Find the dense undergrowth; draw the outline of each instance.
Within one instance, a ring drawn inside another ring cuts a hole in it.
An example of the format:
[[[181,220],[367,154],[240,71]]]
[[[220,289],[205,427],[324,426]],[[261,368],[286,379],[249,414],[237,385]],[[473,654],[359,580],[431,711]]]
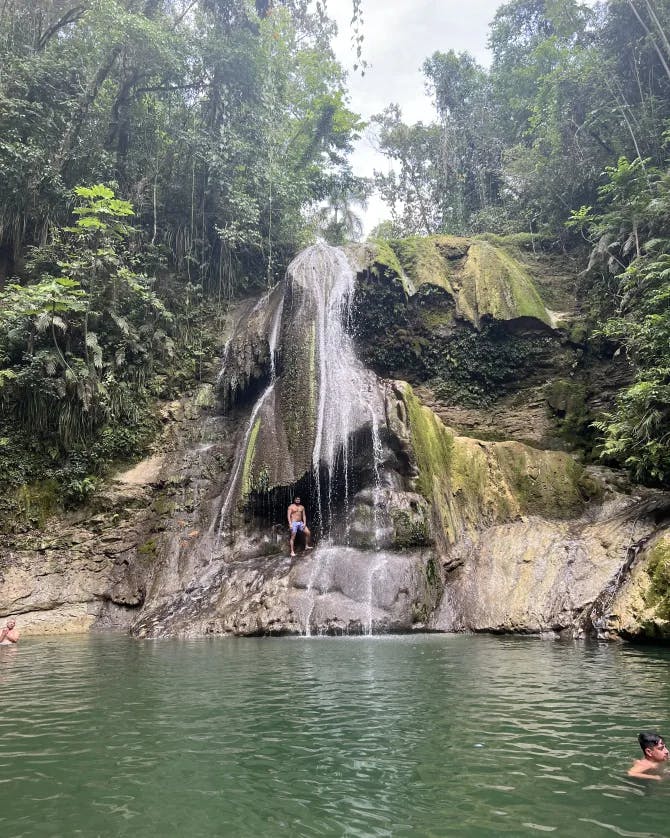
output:
[[[347,156],[364,125],[347,106],[346,76],[330,49],[334,31],[325,4],[296,0],[266,2],[187,0],[68,2],[54,0],[8,0],[0,14],[0,481],[11,488],[41,483],[68,505],[87,497],[113,461],[140,456],[157,432],[159,402],[193,386],[216,340],[216,321],[228,299],[266,287],[281,277],[288,260],[320,230],[338,243],[353,224],[351,206],[368,188],[351,170]],[[670,486],[670,192],[668,147],[670,119],[670,11],[659,0],[616,0],[586,5],[573,0],[510,0],[499,7],[490,28],[491,66],[483,69],[469,53],[437,52],[423,66],[436,109],[435,122],[406,125],[396,104],[374,118],[381,151],[395,163],[373,179],[392,216],[377,228],[379,283],[362,283],[358,299],[364,358],[377,370],[427,384],[445,403],[488,410],[522,383],[548,381],[547,401],[569,446],[631,472],[640,482]],[[588,366],[627,366],[595,413],[588,410]],[[562,324],[560,339],[546,325],[567,299],[577,300],[578,316]],[[460,268],[468,236],[482,283]],[[483,275],[505,273],[507,296]],[[500,326],[514,312],[536,326]],[[542,288],[542,258],[553,263],[551,280]],[[465,315],[456,326],[451,298]],[[440,237],[440,247],[424,245],[428,234]],[[526,254],[519,264],[506,258],[511,251]],[[355,21],[364,6],[353,3]]]
[[[147,449],[160,427],[158,403],[186,392],[197,383],[213,350],[216,310],[193,287],[185,286],[162,268],[160,254],[142,245],[129,221],[134,211],[129,203],[116,198],[111,188],[100,186],[76,189],[75,224],[54,231],[49,245],[31,250],[27,264],[29,283],[10,283],[2,294],[3,307],[0,316],[0,482],[8,491],[3,501],[10,509],[17,504],[29,521],[54,503],[62,507],[79,503],[95,489],[98,479],[114,461],[135,459]]]

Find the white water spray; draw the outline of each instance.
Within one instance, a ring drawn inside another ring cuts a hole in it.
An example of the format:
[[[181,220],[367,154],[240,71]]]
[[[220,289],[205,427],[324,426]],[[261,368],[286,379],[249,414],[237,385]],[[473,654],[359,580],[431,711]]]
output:
[[[328,508],[332,500],[332,482],[338,457],[341,457],[345,486],[345,507],[348,503],[350,460],[349,447],[352,433],[369,421],[370,412],[380,407],[372,402],[378,397],[370,375],[356,357],[350,330],[352,301],[355,288],[355,274],[343,250],[323,244],[318,244],[302,252],[291,264],[288,271],[291,281],[302,289],[302,304],[315,321],[318,380],[318,403],[316,407],[315,433],[312,460],[315,479],[319,519],[323,520],[324,506],[319,478],[320,469],[326,469],[328,484]]]
[[[218,535],[221,535],[229,518],[232,505],[238,493],[240,479],[249,441],[258,415],[265,402],[275,387],[275,381],[273,380],[257,401],[252,411],[245,433],[244,440],[238,451],[232,475],[219,517]]]
[[[373,521],[374,541],[375,547],[379,548],[379,542],[382,533],[379,518],[379,510],[382,499],[382,491],[381,472],[383,457],[383,450],[377,418],[373,410],[372,415],[372,443],[374,484],[373,493]]]
[[[271,381],[274,382],[276,378],[276,360],[278,341],[282,317],[283,312],[284,300],[282,297],[275,313],[269,338],[270,371],[271,377]]]

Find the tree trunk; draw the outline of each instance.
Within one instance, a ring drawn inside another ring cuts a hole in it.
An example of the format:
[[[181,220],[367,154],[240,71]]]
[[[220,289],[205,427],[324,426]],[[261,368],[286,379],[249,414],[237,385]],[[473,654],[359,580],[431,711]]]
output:
[[[63,174],[69,161],[70,154],[77,140],[90,107],[95,100],[102,86],[108,77],[114,65],[122,50],[121,45],[116,45],[109,54],[104,64],[100,67],[77,104],[73,117],[64,135],[60,146],[54,160],[54,167],[59,174]]]

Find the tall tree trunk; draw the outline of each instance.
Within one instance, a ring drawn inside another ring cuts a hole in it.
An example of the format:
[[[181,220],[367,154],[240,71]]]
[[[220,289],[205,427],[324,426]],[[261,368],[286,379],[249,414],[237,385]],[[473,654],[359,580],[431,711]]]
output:
[[[96,99],[100,89],[108,77],[122,50],[122,45],[117,45],[112,48],[105,62],[98,70],[80,99],[54,159],[54,167],[59,174],[63,174],[69,160],[70,154],[78,138],[90,107]]]
[[[670,80],[670,67],[653,34],[647,23],[643,19],[640,15],[635,5],[634,0],[627,0],[628,4],[642,27],[650,39],[659,58],[669,80]],[[661,33],[662,38],[668,43],[659,21],[658,20],[648,2],[646,4]]]

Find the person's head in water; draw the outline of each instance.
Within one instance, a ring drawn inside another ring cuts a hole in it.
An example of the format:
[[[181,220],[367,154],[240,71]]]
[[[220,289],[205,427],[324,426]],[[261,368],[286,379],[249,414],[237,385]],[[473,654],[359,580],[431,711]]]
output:
[[[668,760],[669,754],[668,748],[665,744],[663,739],[659,734],[655,733],[641,732],[638,737],[638,741],[646,759],[656,762],[663,762]]]

